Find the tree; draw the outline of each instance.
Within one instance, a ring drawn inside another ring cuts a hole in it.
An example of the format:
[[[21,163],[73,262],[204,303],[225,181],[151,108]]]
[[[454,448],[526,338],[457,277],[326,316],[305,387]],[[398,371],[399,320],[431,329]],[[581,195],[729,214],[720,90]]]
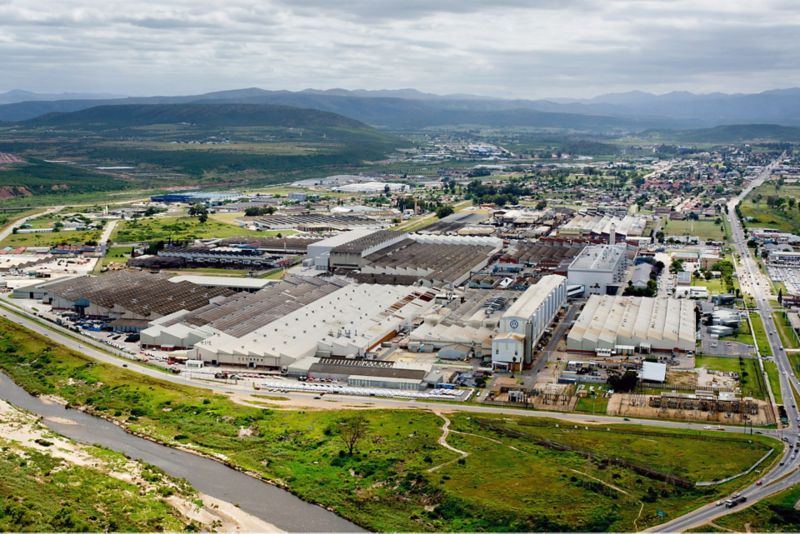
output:
[[[666,234],[662,231],[658,231],[656,234],[656,238],[657,242],[662,243],[663,243],[665,235]]]
[[[358,414],[341,421],[338,436],[348,448],[348,452],[351,457],[359,441],[364,440],[368,431],[368,423],[362,415]]]
[[[514,373],[516,361],[517,359],[515,355],[513,358],[512,356],[512,367],[511,372],[512,370],[511,378],[514,378]]]
[[[783,289],[779,288],[779,292],[777,298],[778,303],[782,305],[783,296],[782,295],[782,290]]]
[[[608,380],[609,385],[613,388],[615,392],[629,392],[635,389],[638,382],[638,375],[633,371],[627,371],[622,375],[615,374],[609,377]]]
[[[536,210],[540,211],[544,210],[547,206],[547,202],[544,200],[542,200],[538,202],[535,207]]]
[[[208,209],[202,204],[198,203],[191,206],[188,211],[189,216],[198,217],[199,223],[205,223],[208,218]]]
[[[19,230],[19,228],[18,227],[14,227],[12,230],[12,234],[18,234]]]
[[[447,205],[439,207],[436,211],[436,214],[439,219],[442,219],[454,213],[454,209],[450,206],[448,205]]]
[[[384,192],[385,194],[389,194],[391,189],[388,183],[384,187]]]
[[[669,269],[670,273],[675,273],[684,272],[683,263],[681,260],[674,260],[671,264]]]

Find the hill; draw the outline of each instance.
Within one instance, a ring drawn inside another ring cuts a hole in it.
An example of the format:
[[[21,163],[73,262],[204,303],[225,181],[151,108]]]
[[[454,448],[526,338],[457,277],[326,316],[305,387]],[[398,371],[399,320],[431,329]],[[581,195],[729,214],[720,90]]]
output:
[[[782,126],[771,124],[740,124],[736,125],[726,125],[710,128],[678,131],[662,130],[643,132],[642,137],[682,143],[731,143],[754,142],[800,142],[800,128]]]
[[[249,127],[253,126],[295,128],[342,127],[367,131],[373,129],[362,123],[330,112],[313,109],[301,109],[284,106],[262,105],[218,104],[174,104],[170,105],[103,105],[69,113],[50,113],[18,124],[23,127],[37,127],[41,126],[56,127],[79,127],[90,129],[128,128],[161,124],[187,124],[205,127]]]
[[[693,122],[659,118],[620,116],[578,104],[561,104],[545,101],[506,100],[457,95],[447,97],[427,98],[427,94],[408,91],[390,92],[364,92],[336,90],[330,91],[268,91],[253,88],[191,96],[132,98],[112,100],[62,100],[54,102],[25,102],[0,106],[0,121],[23,121],[52,112],[72,112],[108,105],[175,104],[238,104],[286,106],[332,112],[379,128],[404,130],[443,126],[462,125],[497,127],[503,126],[594,131],[640,131],[651,128],[684,128],[694,126]]]
[[[0,169],[0,199],[4,199],[52,194],[78,194],[103,192],[125,189],[131,185],[123,180],[113,179],[108,175],[92,171],[78,166],[52,163],[33,158],[25,158],[27,162]]]

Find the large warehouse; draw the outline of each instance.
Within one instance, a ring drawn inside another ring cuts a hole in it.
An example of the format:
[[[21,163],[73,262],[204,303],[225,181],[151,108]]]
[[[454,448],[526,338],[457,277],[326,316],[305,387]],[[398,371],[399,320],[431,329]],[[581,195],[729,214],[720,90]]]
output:
[[[361,285],[347,285],[274,320],[264,320],[263,325],[242,336],[221,332],[195,344],[190,356],[212,364],[238,365],[252,367],[286,367],[297,360],[310,356],[363,356],[381,343],[395,336],[397,332],[433,306],[438,291],[417,287],[365,284]],[[258,321],[260,316],[256,314],[251,321]]]
[[[636,253],[636,249],[623,243],[620,244],[587,246],[573,261],[568,268],[569,286],[584,286],[586,294],[602,295],[607,294],[616,294],[623,282],[627,270],[633,263]]]
[[[121,319],[154,320],[184,310],[194,310],[235,294],[235,292],[223,287],[208,288],[186,281],[173,283],[169,275],[126,272],[109,273],[99,277],[85,276],[47,284],[47,295],[42,299],[51,305],[54,310],[73,310],[90,317]]]
[[[499,333],[492,341],[492,364],[505,367],[516,362],[530,363],[532,350],[548,327],[567,298],[567,278],[557,275],[546,275],[537,284],[528,288],[501,317],[499,323]]]
[[[434,236],[413,235],[396,242],[364,257],[366,265],[361,269],[361,273],[372,274],[410,275],[419,277],[425,285],[433,285],[453,287],[460,285],[469,278],[470,273],[484,269],[489,263],[492,257],[502,249],[502,239],[486,237]]]
[[[633,347],[645,353],[654,350],[669,351],[673,350],[688,351],[695,349],[696,337],[694,302],[686,299],[604,296],[593,295],[589,299],[567,338],[567,351],[596,353],[598,349],[614,350],[620,347]]]
[[[194,311],[179,312],[154,322],[141,333],[141,345],[153,348],[168,346],[174,348],[191,348],[197,343],[218,333],[240,338],[305,306],[348,285],[348,281],[336,279],[329,280],[305,279],[294,277],[288,277],[277,283],[253,293],[238,293],[227,298],[218,300]]]

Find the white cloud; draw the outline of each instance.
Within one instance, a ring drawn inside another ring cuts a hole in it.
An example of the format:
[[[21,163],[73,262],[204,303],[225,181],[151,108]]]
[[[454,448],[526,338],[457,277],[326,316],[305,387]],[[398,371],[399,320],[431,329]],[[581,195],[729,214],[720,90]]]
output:
[[[461,92],[511,97],[588,96],[610,91],[640,89],[661,92],[675,90],[745,92],[800,85],[800,50],[795,43],[800,31],[800,8],[786,0],[739,1],[689,0],[608,0],[600,3],[583,0],[496,0],[492,2],[468,0],[271,0],[230,0],[223,3],[206,0],[108,0],[102,3],[85,0],[0,0],[0,90],[19,88],[48,92],[75,91],[135,94],[188,94],[246,86],[291,90],[338,87],[375,89],[412,87],[438,93]]]

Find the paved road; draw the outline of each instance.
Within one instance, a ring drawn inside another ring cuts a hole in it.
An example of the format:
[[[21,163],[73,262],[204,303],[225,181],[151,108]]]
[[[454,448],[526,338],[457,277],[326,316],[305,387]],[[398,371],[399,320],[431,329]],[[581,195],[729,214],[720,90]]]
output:
[[[508,414],[537,417],[548,417],[578,424],[585,423],[643,425],[658,427],[702,430],[704,424],[700,424],[663,420],[634,419],[625,422],[621,417],[601,416],[592,416],[585,414],[509,409],[494,407],[436,403],[421,401],[412,402],[382,398],[368,398],[357,396],[331,395],[326,397],[326,401],[342,403],[374,404],[376,408],[414,407],[441,410],[462,411],[479,413]],[[9,319],[29,329],[46,336],[56,342],[101,361],[117,366],[125,365],[132,371],[171,382],[219,392],[252,393],[252,389],[244,386],[234,386],[203,383],[191,380],[180,375],[169,374],[138,364],[134,361],[112,356],[93,347],[87,339],[81,336],[77,339],[70,336],[53,331],[36,321],[28,318],[28,314],[24,317],[6,312],[11,309],[8,304],[0,301],[0,307]],[[315,394],[294,393],[288,392],[281,395],[290,398],[307,400]],[[744,428],[735,426],[722,426],[727,431],[741,433]],[[777,432],[763,432],[777,437]]]
[[[742,258],[742,266],[738,269],[742,291],[753,295],[767,331],[776,333],[767,336],[774,358],[779,370],[781,390],[788,409],[789,424],[777,433],[794,442],[800,441],[798,434],[798,414],[794,406],[791,387],[800,388],[800,383],[793,373],[772,319],[771,308],[765,289],[769,285],[750,256],[742,229],[735,213],[735,206],[742,201],[751,190],[760,185],[769,177],[771,170],[781,158],[769,165],[761,175],[749,185],[747,189],[729,203],[729,218],[733,232],[733,243]],[[728,509],[723,506],[717,506],[713,503],[665,524],[660,525],[649,530],[662,532],[667,531],[673,532],[686,530],[701,525],[721,516],[739,511],[778,491],[800,482],[800,459],[793,458],[787,448],[782,454],[784,465],[776,467],[762,478],[763,486],[753,484],[739,492],[749,500],[744,504]],[[791,473],[786,479],[774,484],[770,483]],[[766,374],[764,374],[765,383],[769,384]],[[763,373],[763,361],[761,367]]]
[[[8,225],[8,227],[2,231],[0,231],[0,241],[4,240],[7,237],[12,234],[14,228],[18,227],[24,224],[28,221],[44,215],[59,211],[64,208],[61,206],[57,206],[47,210],[46,212],[25,217],[16,221],[12,224]]]

